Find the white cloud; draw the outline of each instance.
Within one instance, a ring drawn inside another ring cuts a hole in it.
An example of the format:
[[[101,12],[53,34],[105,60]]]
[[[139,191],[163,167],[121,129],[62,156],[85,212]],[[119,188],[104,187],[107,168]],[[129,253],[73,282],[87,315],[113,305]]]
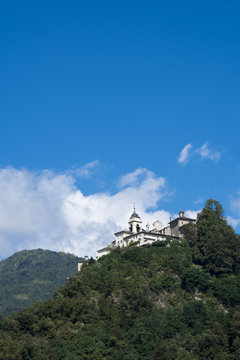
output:
[[[186,218],[197,219],[197,214],[202,211],[200,210],[202,209],[198,210],[191,210],[189,209],[184,211],[184,215]],[[175,219],[179,217],[179,213],[175,213],[177,214],[173,214],[172,218]]]
[[[208,142],[205,142],[201,147],[195,150],[196,152],[196,153],[200,154],[201,157],[204,161],[204,159],[208,159],[212,160],[217,161],[219,160],[221,156],[220,152],[214,151],[210,149],[209,150],[209,146]]]
[[[75,175],[76,176],[89,178],[93,173],[96,169],[99,164],[99,160],[96,160],[89,162],[81,167],[79,167],[73,170],[69,171],[69,174]]]
[[[215,151],[209,148],[209,144],[210,143],[206,142],[200,147],[194,149],[193,144],[189,143],[182,149],[178,158],[178,162],[181,164],[185,165],[189,162],[190,158],[194,160],[198,160],[200,156],[200,160],[210,159],[211,160],[216,161],[220,160],[221,156],[221,152]]]
[[[235,228],[236,227],[239,225],[240,221],[240,219],[237,219],[230,216],[227,216],[227,220],[230,225]]]
[[[130,173],[126,174],[121,177],[119,181],[119,185],[120,187],[131,186],[135,186],[141,181],[140,177],[143,176],[152,177],[153,175],[153,173],[145,168],[139,168],[134,171]]]
[[[127,221],[132,211],[132,203],[136,202],[136,210],[141,216],[144,221],[152,223],[157,218],[166,225],[171,214],[163,210],[153,210],[160,200],[164,199],[168,194],[166,180],[145,169],[140,168],[129,174],[124,175],[120,180],[121,188],[114,194],[96,193],[86,197],[76,186],[74,174],[57,174],[47,170],[37,173],[31,172],[25,169],[19,170],[12,168],[0,169],[0,253],[2,258],[22,249],[45,248],[53,250],[70,252],[83,256],[87,254],[95,256],[95,251],[113,240],[113,233],[127,225]]]
[[[229,201],[230,199],[230,208],[232,212],[236,215],[236,217],[228,216],[227,215],[227,220],[230,224],[231,225],[235,228],[240,224],[240,189],[237,193],[236,197],[230,196]]]
[[[200,204],[204,202],[204,198],[202,197],[199,198],[194,201],[194,204]]]
[[[178,162],[182,164],[186,164],[189,160],[190,156],[190,154],[192,147],[193,147],[191,143],[187,144],[181,151],[178,159]]]
[[[185,213],[185,217],[193,219],[197,219],[197,214],[201,212],[201,209],[196,211],[190,210],[186,210]]]
[[[236,197],[232,197],[231,195],[230,199],[230,207],[232,211],[240,216],[240,190],[239,190]]]

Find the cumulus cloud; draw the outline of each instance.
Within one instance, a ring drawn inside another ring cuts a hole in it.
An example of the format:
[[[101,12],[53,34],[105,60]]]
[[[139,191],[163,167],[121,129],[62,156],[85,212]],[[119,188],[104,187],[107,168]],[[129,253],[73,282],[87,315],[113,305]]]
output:
[[[156,210],[158,202],[168,195],[166,180],[145,169],[141,168],[123,176],[119,182],[121,187],[114,194],[104,193],[96,193],[86,196],[77,188],[74,174],[57,174],[51,171],[42,171],[38,173],[31,172],[25,169],[4,168],[0,170],[0,257],[2,258],[22,249],[45,248],[57,251],[66,251],[82,256],[86,254],[95,256],[97,250],[113,240],[113,233],[118,230],[124,228],[132,211],[132,203],[136,202],[136,209],[145,221],[151,223],[158,218],[165,226],[168,222],[170,215],[166,210]]]
[[[178,161],[181,164],[185,164],[189,161],[190,155],[191,150],[193,146],[192,145],[191,143],[190,143],[185,146],[184,147],[181,151],[179,156]]]
[[[145,176],[148,178],[153,176],[153,173],[145,168],[139,168],[134,171],[130,173],[126,174],[121,177],[119,181],[119,185],[120,187],[131,186],[136,186],[140,182],[142,177]],[[164,181],[164,180],[162,177],[162,181]]]
[[[221,153],[217,151],[210,149],[209,144],[208,142],[205,142],[202,146],[198,148],[194,148],[192,144],[190,143],[184,146],[184,147],[181,151],[178,158],[178,162],[183,165],[186,165],[189,161],[190,159],[201,160],[209,159],[213,161],[219,161],[221,157]]]

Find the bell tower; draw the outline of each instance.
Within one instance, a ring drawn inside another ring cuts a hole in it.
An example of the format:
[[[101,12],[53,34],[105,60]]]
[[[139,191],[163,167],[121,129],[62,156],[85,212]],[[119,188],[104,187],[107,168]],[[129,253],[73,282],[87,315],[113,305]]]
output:
[[[141,219],[137,213],[136,214],[135,207],[135,203],[133,209],[134,210],[132,215],[130,217],[128,222],[129,226],[129,231],[132,233],[138,233],[142,228],[142,223]]]

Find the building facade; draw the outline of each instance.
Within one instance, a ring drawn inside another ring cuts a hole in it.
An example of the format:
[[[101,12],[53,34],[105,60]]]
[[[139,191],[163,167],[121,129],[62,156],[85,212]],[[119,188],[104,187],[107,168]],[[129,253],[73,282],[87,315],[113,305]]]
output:
[[[104,255],[107,255],[113,248],[118,247],[125,247],[131,244],[136,244],[136,246],[142,246],[147,244],[151,244],[157,241],[163,241],[169,239],[178,239],[183,236],[182,230],[183,226],[189,223],[195,223],[196,219],[186,218],[183,211],[179,211],[179,215],[175,220],[170,219],[168,226],[164,227],[160,221],[155,221],[153,224],[153,228],[150,229],[150,225],[146,225],[146,229],[142,229],[142,220],[136,212],[134,207],[133,213],[130,217],[128,223],[128,230],[123,230],[115,233],[115,240],[110,244],[106,247],[97,251],[98,254],[97,259]]]

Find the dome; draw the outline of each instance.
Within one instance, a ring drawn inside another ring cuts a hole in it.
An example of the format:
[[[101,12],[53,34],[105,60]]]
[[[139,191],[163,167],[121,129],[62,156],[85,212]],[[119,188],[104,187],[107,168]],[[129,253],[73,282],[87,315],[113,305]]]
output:
[[[154,222],[153,225],[155,229],[159,231],[163,228],[163,224],[158,220]]]
[[[130,219],[136,217],[134,218],[139,218],[140,219],[139,215],[135,212],[135,209],[133,213],[130,218]]]

